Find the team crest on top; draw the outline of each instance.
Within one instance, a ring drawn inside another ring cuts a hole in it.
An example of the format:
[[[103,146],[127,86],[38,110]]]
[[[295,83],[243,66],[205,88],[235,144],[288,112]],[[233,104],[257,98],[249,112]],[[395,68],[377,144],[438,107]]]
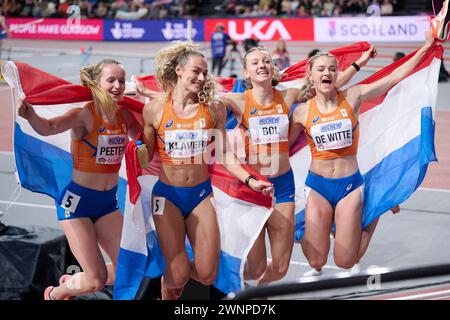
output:
[[[257,109],[255,107],[250,111],[250,115],[252,115],[256,113]]]
[[[316,123],[320,118],[321,117],[317,116],[311,121],[314,123]]]
[[[172,120],[168,121],[170,122],[166,122],[168,123],[164,126],[167,128],[169,128],[171,126],[173,126],[171,125],[175,122]]]
[[[206,127],[206,123],[205,118],[201,118],[197,121],[199,121],[199,126],[200,128],[204,128]]]
[[[101,133],[103,133],[104,132],[106,128],[104,126],[100,128],[99,131]]]
[[[343,117],[348,117],[348,114],[346,109],[340,109],[340,111]]]

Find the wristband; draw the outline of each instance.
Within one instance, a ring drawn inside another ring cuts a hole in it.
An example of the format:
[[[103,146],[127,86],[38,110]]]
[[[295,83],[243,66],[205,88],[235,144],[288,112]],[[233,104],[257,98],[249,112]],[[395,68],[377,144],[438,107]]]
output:
[[[250,189],[249,183],[250,179],[255,179],[256,181],[256,179],[253,175],[249,175],[245,180],[246,181],[244,181],[248,188],[249,187]]]
[[[355,68],[357,72],[360,71],[360,68],[357,63],[353,62],[351,65]]]

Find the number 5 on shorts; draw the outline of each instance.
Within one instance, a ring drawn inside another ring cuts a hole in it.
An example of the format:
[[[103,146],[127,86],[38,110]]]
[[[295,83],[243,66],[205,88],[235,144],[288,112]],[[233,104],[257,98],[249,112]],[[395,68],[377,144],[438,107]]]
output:
[[[77,207],[81,197],[67,190],[61,202],[61,207],[70,212],[75,213]]]
[[[163,215],[165,203],[165,198],[163,197],[154,197],[153,200],[153,214],[156,215]]]

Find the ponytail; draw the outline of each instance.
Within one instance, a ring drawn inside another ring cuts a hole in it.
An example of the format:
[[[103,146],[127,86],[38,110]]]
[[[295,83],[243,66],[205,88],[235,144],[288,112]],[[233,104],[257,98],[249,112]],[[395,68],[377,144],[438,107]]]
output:
[[[85,67],[80,70],[80,78],[82,85],[88,87],[91,91],[95,106],[97,110],[106,115],[109,120],[115,119],[117,108],[116,102],[112,98],[110,94],[105,90],[99,86],[96,80],[98,80],[100,76],[104,66],[108,64],[114,64],[121,65],[118,61],[111,59],[105,59],[96,64]]]

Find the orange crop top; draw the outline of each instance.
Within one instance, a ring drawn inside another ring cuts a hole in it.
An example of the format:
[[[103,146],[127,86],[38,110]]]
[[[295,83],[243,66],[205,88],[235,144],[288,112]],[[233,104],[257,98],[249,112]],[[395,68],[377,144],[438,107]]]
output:
[[[83,138],[79,140],[71,139],[71,150],[73,161],[73,168],[81,172],[104,173],[115,173],[119,171],[124,152],[129,140],[127,132],[128,132],[125,120],[119,110],[117,112],[118,121],[114,124],[111,124],[97,113],[94,103],[92,102],[87,105],[93,116],[93,127],[91,132]]]
[[[251,89],[244,91],[245,103],[244,111],[242,115],[241,125],[244,129],[248,130],[249,136],[245,138],[245,146],[246,154],[253,153],[260,153],[263,149],[270,153],[272,149],[278,147],[278,152],[289,152],[288,138],[289,134],[289,109],[286,105],[283,98],[278,90],[273,89],[273,95],[274,99],[270,105],[262,106],[256,102]]]
[[[306,124],[305,131],[313,159],[325,160],[355,155],[357,154],[359,135],[359,123],[351,107],[345,99],[342,93],[338,92],[338,106],[334,112],[323,114],[318,110],[317,105],[316,98],[311,99],[309,103],[309,112]]]
[[[188,119],[180,118],[176,115],[173,109],[173,99],[169,97],[164,108],[163,115],[157,133],[157,141],[161,162],[166,165],[187,165],[209,163],[210,159],[205,159],[208,144],[211,142],[211,131],[215,126],[207,104],[200,103],[196,115]]]

